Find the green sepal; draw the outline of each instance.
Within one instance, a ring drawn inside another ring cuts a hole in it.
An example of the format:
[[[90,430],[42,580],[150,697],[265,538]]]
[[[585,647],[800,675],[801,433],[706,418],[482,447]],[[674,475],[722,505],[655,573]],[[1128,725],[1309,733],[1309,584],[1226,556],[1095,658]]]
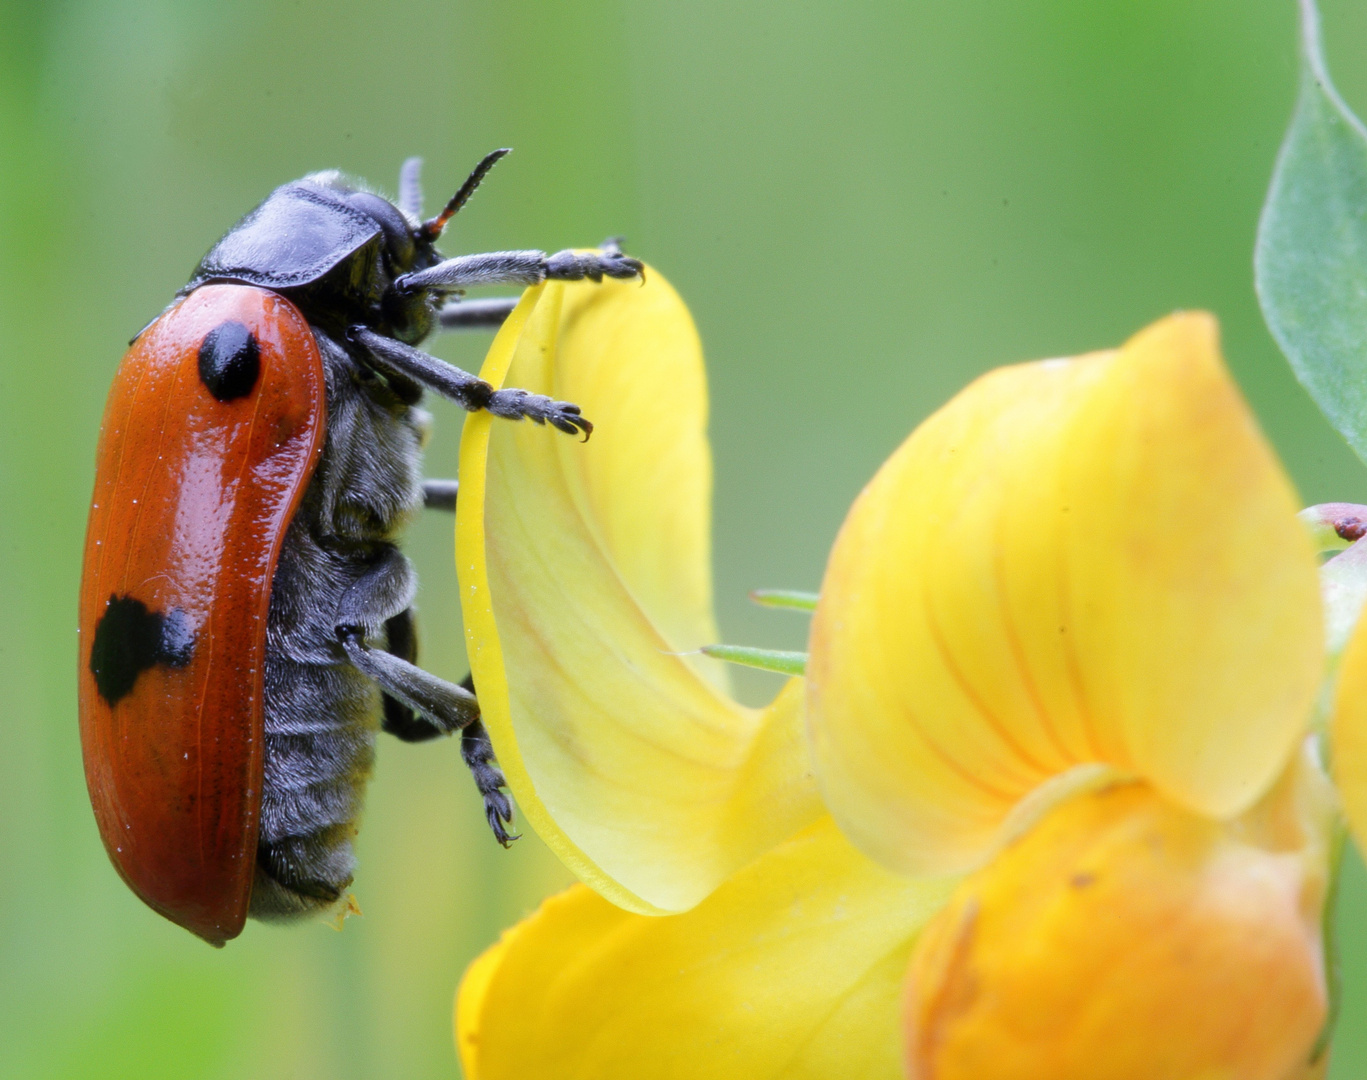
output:
[[[1341,819],[1336,825],[1330,848],[1329,880],[1321,917],[1322,946],[1325,968],[1326,993],[1328,998],[1325,1022],[1311,1051],[1309,1064],[1316,1064],[1329,1049],[1335,1027],[1341,1011],[1343,986],[1341,952],[1336,918],[1344,856],[1348,833]]]
[[[804,675],[808,654],[800,651],[787,651],[717,644],[703,646],[701,652],[708,656],[731,663],[787,675]]]
[[[797,610],[809,612],[814,611],[819,599],[819,594],[801,591],[778,589],[758,589],[750,592],[748,597],[754,602],[763,607]]]

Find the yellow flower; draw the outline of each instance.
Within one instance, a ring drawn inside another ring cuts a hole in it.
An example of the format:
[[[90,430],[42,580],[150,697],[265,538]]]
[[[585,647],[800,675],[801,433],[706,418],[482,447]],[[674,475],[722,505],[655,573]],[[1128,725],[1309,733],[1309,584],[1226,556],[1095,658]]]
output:
[[[1295,496],[1224,369],[1208,316],[1174,315],[1113,352],[999,370],[975,383],[910,436],[855,503],[832,553],[812,633],[805,708],[813,759],[795,736],[803,693],[795,680],[760,714],[739,708],[694,649],[714,638],[706,564],[707,460],[700,356],[686,312],[656,274],[642,292],[551,286],[530,293],[495,345],[484,377],[509,381],[580,402],[599,427],[587,449],[504,425],[494,431],[483,488],[487,422],[467,427],[458,550],[475,675],[495,744],[526,814],[584,879],[627,912],[580,885],[549,901],[471,966],[457,1002],[457,1037],[467,1077],[915,1077],[1290,1080],[1307,1075],[1327,1012],[1320,930],[1335,809],[1315,755],[1301,749],[1325,664],[1314,549],[1295,517]],[[834,823],[811,795],[812,762]]]
[[[1289,1080],[1309,1065],[1326,1017],[1325,977],[1320,938],[1327,854],[1322,835],[1329,806],[1313,768],[1292,776],[1258,820],[1231,826],[1181,809],[1142,783],[1115,784],[1065,801],[960,888],[947,909],[930,923],[914,950],[906,997],[907,1075],[942,1080],[1039,1077],[1226,1077]]]
[[[707,400],[700,344],[687,310],[664,278],[652,269],[644,282],[550,283],[529,289],[495,340],[481,375],[578,403],[597,426],[587,445],[474,413],[466,422],[461,451],[455,549],[471,667],[492,741],[521,813],[568,866],[603,895],[633,912],[660,913],[690,908],[735,871],[821,814],[800,725],[801,682],[794,680],[765,711],[745,708],[729,697],[727,668],[696,651],[718,639],[712,608],[710,548],[711,461],[706,435]]]

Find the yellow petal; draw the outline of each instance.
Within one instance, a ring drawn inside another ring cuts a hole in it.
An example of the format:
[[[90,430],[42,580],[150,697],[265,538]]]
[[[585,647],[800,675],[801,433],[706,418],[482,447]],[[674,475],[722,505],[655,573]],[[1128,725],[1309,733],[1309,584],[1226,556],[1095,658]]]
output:
[[[745,709],[728,696],[725,668],[695,651],[719,639],[711,610],[710,547],[711,461],[706,435],[707,398],[700,344],[687,310],[663,277],[651,269],[645,282],[551,283],[529,290],[496,339],[481,375],[496,386],[503,382],[577,403],[596,426],[591,441],[582,443],[545,428],[472,414],[462,440],[456,545],[468,647],[486,726],[520,809],[539,834],[583,880],[618,904],[640,912],[678,911],[697,903],[731,873],[821,814],[802,732],[800,683],[792,682],[767,710]]]
[[[899,999],[910,948],[918,929],[945,902],[953,883],[918,881],[886,872],[851,848],[827,817],[740,872],[689,913],[666,918],[641,917],[614,907],[580,885],[549,900],[471,966],[462,984],[456,1007],[457,1042],[467,1080],[728,1080],[867,1080],[900,1077]]]
[[[1367,620],[1360,620],[1345,649],[1342,658],[1330,731],[1332,771],[1344,812],[1360,850],[1367,851]]]
[[[1285,803],[1308,795],[1307,830],[1286,829],[1295,807],[1270,808],[1239,829],[1181,810],[1139,782],[1084,794],[1058,806],[1032,830],[963,883],[948,908],[929,925],[917,944],[909,973],[907,1075],[913,1080],[1057,1080],[1064,1077],[1145,1080],[1160,1077],[1284,1080],[1313,1074],[1310,1062],[1328,1013],[1320,930],[1328,866],[1324,780],[1309,775],[1285,785]]]
[[[991,849],[1013,807],[1040,784],[1089,762],[1144,777],[1166,796],[1191,810],[1224,817],[1250,806],[1279,772],[1306,721],[1321,667],[1322,634],[1314,555],[1296,514],[1295,494],[1223,366],[1213,319],[1200,313],[1171,316],[1139,334],[1118,351],[1001,369],[979,380],[921,426],[883,467],[852,508],[831,556],[812,633],[808,709],[818,775],[834,816],[864,850],[891,866],[917,871],[971,866]]]

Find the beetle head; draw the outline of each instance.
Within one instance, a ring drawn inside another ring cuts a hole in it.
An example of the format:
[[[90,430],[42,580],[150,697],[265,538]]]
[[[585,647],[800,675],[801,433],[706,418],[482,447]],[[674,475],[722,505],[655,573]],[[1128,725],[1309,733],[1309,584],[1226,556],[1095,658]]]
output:
[[[434,245],[450,218],[467,202],[491,167],[509,151],[502,149],[486,155],[438,216],[422,222],[416,206],[402,208],[333,172],[317,173],[279,188],[234,227],[205,256],[181,295],[210,282],[233,282],[260,286],[285,293],[311,321],[332,333],[358,322],[412,344],[424,338],[435,324],[437,298],[427,292],[401,292],[392,288],[396,278],[442,261]],[[416,169],[405,174],[416,195]]]

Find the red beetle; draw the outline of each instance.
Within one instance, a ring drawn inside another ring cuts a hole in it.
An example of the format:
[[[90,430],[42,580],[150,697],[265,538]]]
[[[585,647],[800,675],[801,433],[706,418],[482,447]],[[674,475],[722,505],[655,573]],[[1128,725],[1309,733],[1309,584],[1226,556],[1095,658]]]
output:
[[[420,447],[428,418],[417,405],[427,387],[463,405],[587,435],[592,427],[575,406],[515,389],[500,390],[414,347],[434,329],[498,326],[515,301],[447,301],[466,286],[639,275],[642,265],[610,245],[597,254],[516,251],[442,259],[433,243],[505,150],[488,155],[438,216],[423,222],[416,158],[403,166],[398,205],[325,172],[279,188],[211,249],[176,302],[134,340],[114,380],[101,432],[81,591],[80,724],[88,788],[103,841],[119,875],[153,909],[217,946],[241,932],[246,916],[283,921],[344,905],[354,869],[352,844],[378,727],[411,742],[462,732],[462,753],[483,795],[489,824],[502,843],[512,814],[471,687],[449,684],[415,666],[414,575],[395,542],[406,521],[423,506],[453,508],[455,481],[420,481]]]

